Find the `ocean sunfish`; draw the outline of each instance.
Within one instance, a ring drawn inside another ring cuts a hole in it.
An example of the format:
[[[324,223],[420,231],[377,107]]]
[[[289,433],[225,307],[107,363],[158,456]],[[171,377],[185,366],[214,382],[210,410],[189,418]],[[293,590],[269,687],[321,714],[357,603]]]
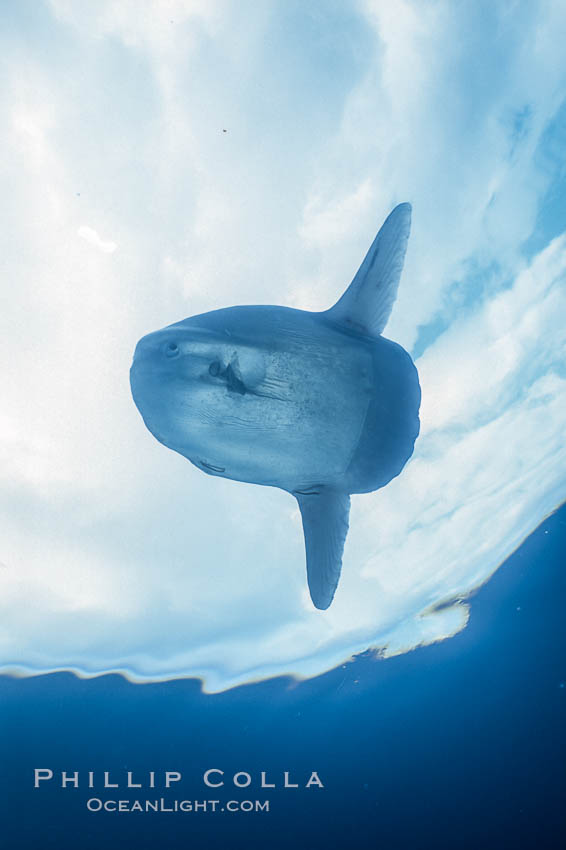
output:
[[[308,584],[314,605],[321,610],[330,606],[339,580],[344,544],[349,524],[350,494],[368,493],[382,487],[399,474],[412,453],[419,426],[420,389],[417,372],[410,356],[401,346],[381,336],[396,297],[410,230],[411,206],[404,202],[392,211],[379,232],[351,284],[333,307],[318,313],[277,306],[235,306],[194,316],[142,337],[137,345],[130,375],[133,398],[149,431],[163,444],[184,456],[202,471],[215,476],[281,488],[297,498],[304,530]]]

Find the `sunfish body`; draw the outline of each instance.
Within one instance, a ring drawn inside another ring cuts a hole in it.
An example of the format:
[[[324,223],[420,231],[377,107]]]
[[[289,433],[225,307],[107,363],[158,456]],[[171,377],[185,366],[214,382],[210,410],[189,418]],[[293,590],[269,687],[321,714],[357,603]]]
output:
[[[419,430],[420,390],[416,368],[403,348],[381,336],[396,297],[410,229],[411,205],[401,203],[387,218],[350,286],[331,310],[316,313],[276,306],[236,306],[194,316],[143,337],[137,345],[131,370],[132,395],[148,429],[160,442],[179,453],[208,474],[247,482],[278,487],[296,496],[301,513],[305,538],[308,583],[314,606],[324,610],[331,604],[339,579],[349,519],[350,494],[366,493],[382,487],[399,474],[410,456]]]

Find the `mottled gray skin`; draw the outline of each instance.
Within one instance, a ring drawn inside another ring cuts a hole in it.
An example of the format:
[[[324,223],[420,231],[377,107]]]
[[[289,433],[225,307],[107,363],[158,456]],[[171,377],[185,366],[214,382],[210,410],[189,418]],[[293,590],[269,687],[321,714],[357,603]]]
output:
[[[236,306],[195,316],[143,337],[137,346],[131,371],[132,395],[148,429],[161,443],[179,453],[208,474],[246,482],[278,487],[293,494],[298,500],[304,527],[309,587],[314,604],[322,610],[330,605],[339,579],[344,542],[348,528],[349,494],[370,492],[384,486],[401,471],[412,452],[419,429],[420,390],[417,373],[410,356],[398,345],[380,336],[395,299],[409,232],[410,206],[403,203],[387,219],[348,290],[330,311],[315,313],[275,306]]]
[[[142,338],[137,346],[131,373],[132,394],[148,429],[163,444],[176,451],[209,474],[247,482],[279,487],[292,493],[328,486],[353,494],[376,490],[398,474],[411,454],[419,428],[418,411],[420,395],[417,373],[409,355],[397,344],[382,338],[363,337],[333,323],[325,314],[272,306],[246,306],[222,309],[186,319]]]

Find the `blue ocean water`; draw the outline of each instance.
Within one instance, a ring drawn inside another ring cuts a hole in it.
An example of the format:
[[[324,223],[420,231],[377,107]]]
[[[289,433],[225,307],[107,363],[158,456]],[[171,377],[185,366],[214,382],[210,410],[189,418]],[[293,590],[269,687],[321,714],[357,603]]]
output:
[[[278,679],[213,695],[201,694],[199,683],[191,680],[135,685],[114,674],[86,681],[67,674],[0,679],[1,757],[0,802],[3,813],[0,839],[2,848],[237,848],[380,848],[384,850],[432,848],[561,848],[566,846],[566,631],[564,624],[566,513],[565,506],[540,527],[473,598],[470,626],[454,638],[383,662],[366,655],[321,677],[301,683]],[[270,812],[88,812],[85,801],[91,799],[221,800],[269,800]],[[60,774],[78,771],[83,784],[89,771],[124,782],[128,769],[136,782],[154,770],[158,784],[163,770],[181,772],[184,780],[169,789],[60,788]],[[242,770],[254,777],[250,788],[205,788],[201,776],[209,767],[225,770],[225,779]],[[289,781],[303,784],[315,770],[325,787],[260,789],[261,770],[272,783],[289,771]],[[33,768],[52,768],[55,779],[33,789]]]

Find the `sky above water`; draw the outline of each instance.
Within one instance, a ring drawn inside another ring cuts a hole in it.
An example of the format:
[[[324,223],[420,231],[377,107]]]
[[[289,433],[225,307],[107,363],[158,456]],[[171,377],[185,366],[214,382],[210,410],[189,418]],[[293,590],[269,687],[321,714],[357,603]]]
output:
[[[209,691],[278,674],[315,675],[370,647],[388,656],[453,635],[467,624],[469,595],[565,499],[566,335],[566,60],[563,55],[566,13],[561,2],[289,2],[241,3],[194,0],[11,2],[6,5],[2,35],[2,262],[0,461],[0,666],[5,673],[71,669],[86,675],[117,669],[140,681],[200,675]],[[283,492],[206,476],[150,437],[131,400],[127,373],[138,337],[190,315],[234,304],[279,304],[316,311],[332,305],[350,282],[384,217],[402,200],[413,204],[413,228],[398,297],[384,335],[402,344],[414,357],[422,384],[421,435],[404,473],[379,492],[354,498],[341,582],[330,610],[314,611],[306,589],[302,530],[296,502]]]

